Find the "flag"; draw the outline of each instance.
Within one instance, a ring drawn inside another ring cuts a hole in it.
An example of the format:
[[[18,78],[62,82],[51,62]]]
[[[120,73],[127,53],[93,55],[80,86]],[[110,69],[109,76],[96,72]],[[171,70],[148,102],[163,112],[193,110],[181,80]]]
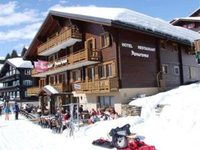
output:
[[[47,71],[48,69],[48,62],[47,61],[39,60],[36,62],[34,62],[34,66],[36,70],[37,73],[41,73]]]

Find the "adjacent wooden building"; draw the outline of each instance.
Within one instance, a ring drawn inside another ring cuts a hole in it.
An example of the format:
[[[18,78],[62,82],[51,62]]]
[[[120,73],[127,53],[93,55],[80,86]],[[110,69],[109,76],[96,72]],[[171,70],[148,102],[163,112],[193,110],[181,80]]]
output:
[[[176,18],[171,21],[170,23],[176,26],[180,26],[194,31],[199,32],[200,32],[200,10],[199,8],[196,10],[191,14],[187,17]]]
[[[17,58],[11,58],[6,60],[3,65],[0,72],[0,82],[2,85],[2,87],[0,89],[0,95],[4,100],[15,101],[16,101],[22,104],[23,102],[26,103],[32,102],[37,100],[36,97],[32,97],[27,94],[27,88],[31,87],[33,85],[32,82],[31,71],[33,67],[30,61],[26,61],[24,60],[20,57],[15,57]]]
[[[127,103],[135,96],[141,94],[150,95],[156,93],[160,90],[165,90],[189,83],[199,81],[200,77],[200,69],[196,61],[193,41],[200,38],[200,34],[184,29],[178,29],[165,22],[127,9],[113,8],[82,7],[80,8],[70,8],[63,11],[51,11],[48,15],[32,42],[24,58],[38,63],[38,60],[44,62],[46,66],[45,70],[38,72],[36,68],[31,69],[33,74],[35,87],[28,88],[28,94],[38,96],[42,107],[50,107],[51,113],[55,113],[55,108],[59,107],[67,103],[76,102],[83,104],[86,109],[97,108],[110,106],[114,106],[120,114],[122,104]]]

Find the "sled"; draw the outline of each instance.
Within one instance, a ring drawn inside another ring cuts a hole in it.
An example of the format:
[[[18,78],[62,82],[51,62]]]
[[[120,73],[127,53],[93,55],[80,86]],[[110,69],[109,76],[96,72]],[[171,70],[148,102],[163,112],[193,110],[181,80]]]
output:
[[[114,145],[112,144],[113,143],[105,139],[101,138],[100,139],[94,140],[92,143],[93,145],[102,147],[111,149],[114,148]]]

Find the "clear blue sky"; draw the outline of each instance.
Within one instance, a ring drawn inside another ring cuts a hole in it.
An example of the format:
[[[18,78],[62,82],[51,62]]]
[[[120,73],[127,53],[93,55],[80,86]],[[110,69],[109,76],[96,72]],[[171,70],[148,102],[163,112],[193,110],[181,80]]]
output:
[[[147,15],[163,19],[164,20],[169,21],[174,18],[181,17],[185,17],[189,15],[193,12],[200,7],[200,0],[19,0],[13,1],[5,0],[1,0],[0,3],[0,55],[5,57],[7,53],[9,53],[14,49],[20,52],[24,46],[28,46],[32,40],[39,27],[44,19],[49,9],[56,7],[69,6],[88,6],[92,5],[102,7],[121,7],[130,9]]]

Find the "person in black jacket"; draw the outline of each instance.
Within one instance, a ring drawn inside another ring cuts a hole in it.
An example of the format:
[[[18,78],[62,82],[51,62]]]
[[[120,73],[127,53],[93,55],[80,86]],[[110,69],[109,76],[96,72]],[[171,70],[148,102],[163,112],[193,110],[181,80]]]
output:
[[[2,113],[2,106],[0,106],[0,117]]]
[[[15,116],[15,120],[18,120],[18,114],[20,110],[19,111],[19,107],[17,103],[18,102],[15,102],[14,107]]]

